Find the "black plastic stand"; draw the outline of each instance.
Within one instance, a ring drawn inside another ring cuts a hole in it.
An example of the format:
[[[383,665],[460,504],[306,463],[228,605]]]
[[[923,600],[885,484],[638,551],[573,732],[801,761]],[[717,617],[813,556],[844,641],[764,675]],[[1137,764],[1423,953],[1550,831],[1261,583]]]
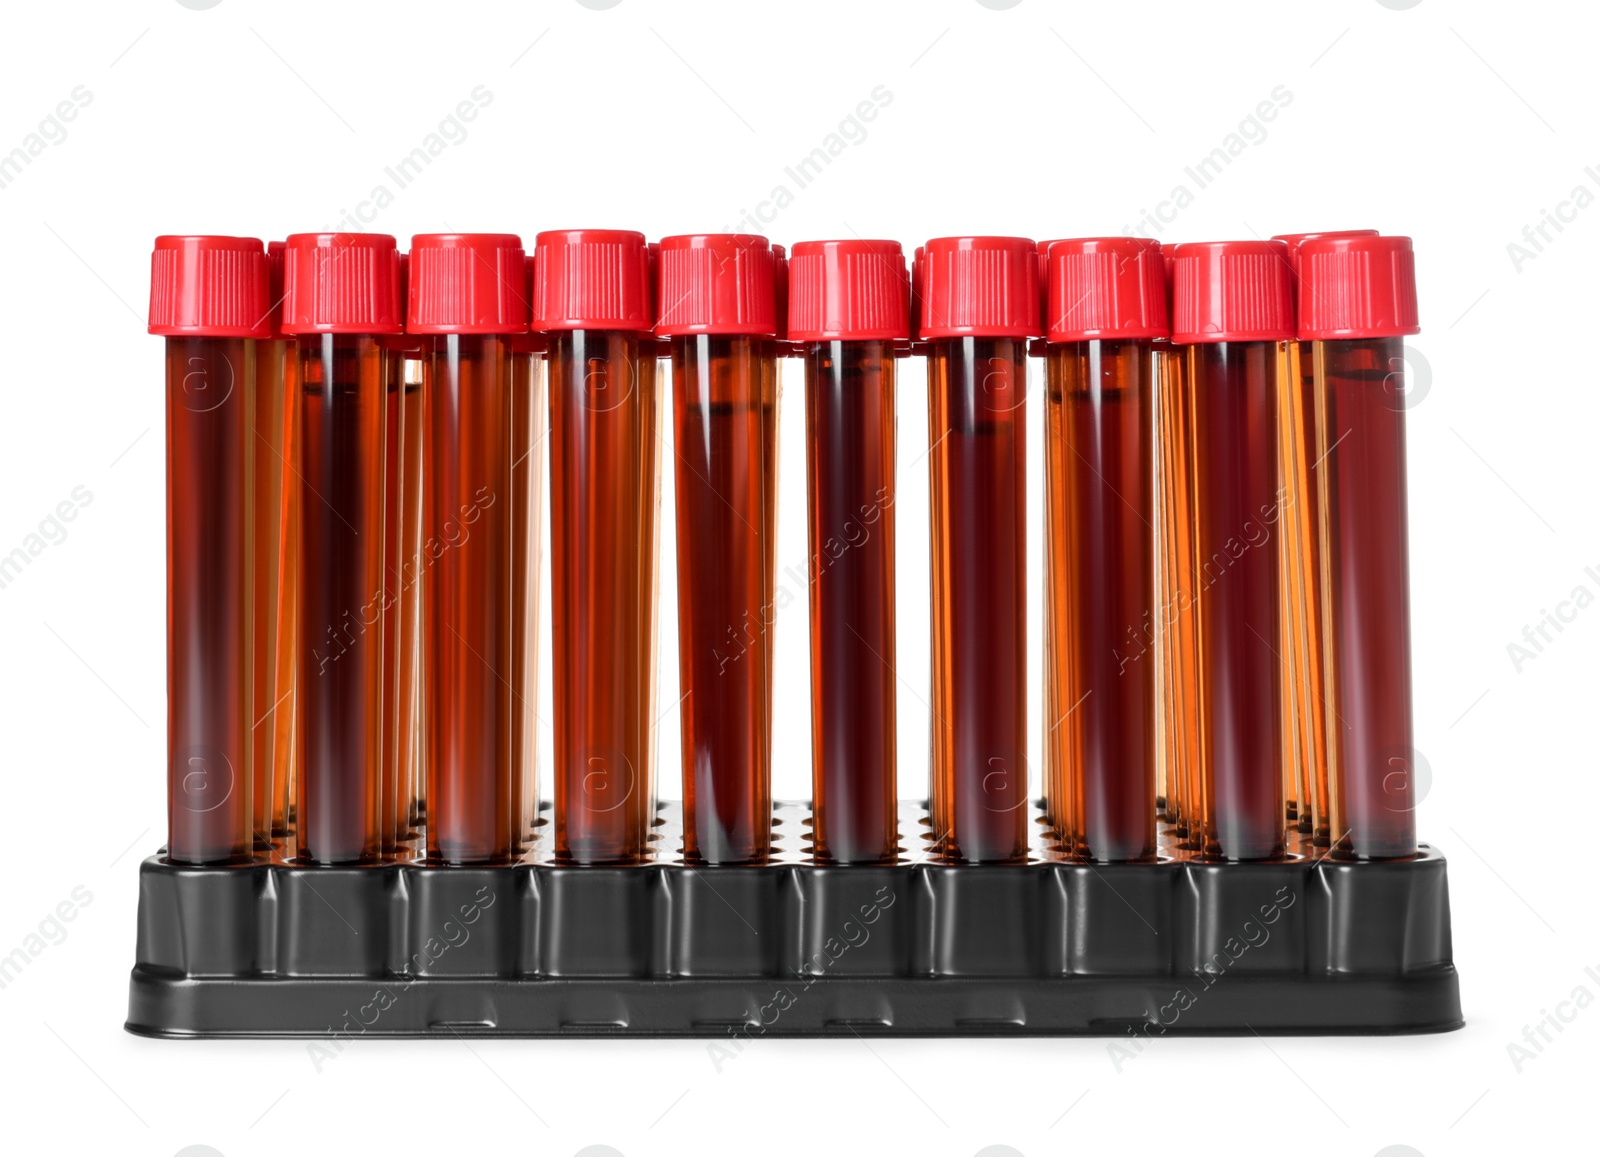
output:
[[[1301,854],[1279,863],[1094,865],[1066,862],[1039,843],[1036,862],[1017,866],[946,866],[926,860],[920,805],[902,807],[903,862],[885,867],[820,867],[804,862],[808,807],[782,803],[775,808],[775,860],[763,867],[692,867],[668,857],[634,868],[553,867],[537,845],[524,863],[503,868],[308,868],[276,863],[240,868],[182,868],[152,857],[142,865],[137,960],[131,979],[129,1032],[164,1037],[471,1036],[909,1036],[1431,1032],[1463,1024],[1451,942],[1445,859],[1431,848],[1404,862],[1348,864]],[[662,808],[659,847],[678,847],[677,806]]]

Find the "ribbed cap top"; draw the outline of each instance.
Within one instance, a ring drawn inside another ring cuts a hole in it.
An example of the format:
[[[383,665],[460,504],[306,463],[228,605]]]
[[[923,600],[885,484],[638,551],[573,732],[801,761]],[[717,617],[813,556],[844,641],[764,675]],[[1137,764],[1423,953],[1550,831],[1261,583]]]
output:
[[[309,233],[292,235],[284,243],[284,275],[283,330],[289,334],[332,333],[369,334],[392,334],[404,332],[401,298],[399,256],[393,236],[382,234],[348,233]]]
[[[1172,341],[1185,344],[1230,341],[1280,341],[1294,338],[1294,313],[1287,245],[1271,240],[1188,243],[1179,245],[1174,255]]]
[[[506,334],[526,332],[529,318],[525,255],[520,238],[513,234],[427,234],[413,236],[410,257],[407,331],[420,334]]]
[[[1297,290],[1299,279],[1299,248],[1305,241],[1325,237],[1376,236],[1378,231],[1374,229],[1356,229],[1354,230],[1325,231],[1276,235],[1270,239],[1284,242],[1288,247],[1292,273]]]
[[[788,340],[789,266],[789,259],[785,247],[779,244],[771,245],[774,262],[775,307],[776,337],[781,340]]]
[[[260,239],[212,235],[169,235],[156,237],[152,254],[148,333],[165,336],[269,337],[271,304],[267,257]]]
[[[1165,266],[1159,243],[1149,239],[1126,236],[1061,240],[1051,244],[1048,255],[1046,336],[1052,343],[1108,339],[1149,339],[1165,337],[1169,334]]]
[[[924,294],[922,302],[920,336],[925,339],[968,336],[1024,338],[1040,334],[1039,264],[1035,243],[1030,239],[1006,237],[949,237],[930,240],[926,245]]]
[[[650,300],[649,258],[643,234],[624,230],[569,230],[542,232],[536,237],[532,329],[539,332],[584,329],[643,331],[653,329],[655,319]]]
[[[706,234],[665,237],[660,243],[657,334],[664,336],[703,334],[775,336],[777,329],[774,255],[766,238],[748,234]]]
[[[904,340],[909,338],[909,277],[900,243],[886,240],[836,240],[797,242],[790,264],[788,335],[794,341],[865,340]]]
[[[1302,340],[1331,340],[1405,336],[1420,332],[1412,242],[1408,236],[1326,236],[1307,241],[1300,247],[1301,275],[1298,335]]]

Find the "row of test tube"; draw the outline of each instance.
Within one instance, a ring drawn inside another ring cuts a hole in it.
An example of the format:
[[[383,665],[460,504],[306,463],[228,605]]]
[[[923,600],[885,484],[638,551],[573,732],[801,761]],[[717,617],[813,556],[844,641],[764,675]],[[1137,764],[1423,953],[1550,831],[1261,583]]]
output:
[[[1160,851],[1228,860],[1275,859],[1300,840],[1360,859],[1413,854],[1401,336],[1417,331],[1410,241],[1361,232],[1163,247],[1142,239],[939,238],[918,249],[911,273],[895,241],[802,242],[791,254],[759,237],[582,230],[539,234],[531,256],[512,234],[419,234],[406,255],[384,234],[300,234],[278,244],[217,235],[157,238],[149,329],[167,338],[169,859],[188,864],[507,863],[525,855],[540,827],[533,718],[545,455],[548,445],[555,720],[550,857],[559,864],[629,864],[652,857],[658,539],[663,421],[673,421],[686,863],[759,864],[770,854],[778,370],[786,356],[805,363],[813,801],[810,854],[818,863],[892,863],[898,855],[895,629],[896,363],[914,352],[927,358],[932,550],[931,847],[953,863],[1021,862],[1030,852],[1026,748],[1026,357],[1045,364],[1045,816],[1057,854],[1097,861],[1150,860]],[[671,406],[656,378],[661,358],[671,362]]]

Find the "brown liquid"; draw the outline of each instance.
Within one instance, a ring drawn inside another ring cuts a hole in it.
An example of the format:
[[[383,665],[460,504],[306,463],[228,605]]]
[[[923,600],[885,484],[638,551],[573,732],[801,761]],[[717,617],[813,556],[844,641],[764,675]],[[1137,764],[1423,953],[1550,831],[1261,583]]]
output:
[[[1204,844],[1206,853],[1234,861],[1280,856],[1284,848],[1283,753],[1280,708],[1281,669],[1277,535],[1281,533],[1283,509],[1278,495],[1277,402],[1281,352],[1277,342],[1225,342],[1188,346],[1188,370],[1195,398],[1196,485],[1203,763]]]
[[[427,561],[424,601],[427,761],[428,859],[447,864],[496,864],[510,859],[514,842],[511,771],[512,705],[512,593],[511,542],[512,354],[506,337],[447,334],[433,339],[424,364],[429,403],[428,470],[424,486],[423,538]]]
[[[425,561],[421,553],[423,448],[426,416],[420,358],[408,357],[403,360],[404,398],[402,404],[401,526],[400,531],[399,719],[397,723],[399,790],[394,799],[385,798],[385,827],[395,848],[404,848],[420,829],[423,786],[422,679],[422,596]]]
[[[1066,532],[1066,489],[1067,449],[1065,415],[1062,406],[1062,365],[1054,358],[1045,357],[1046,392],[1044,455],[1044,530],[1046,546],[1043,603],[1043,788],[1046,822],[1062,850],[1072,852],[1079,845],[1080,817],[1071,782],[1073,757],[1080,745],[1073,733],[1079,722],[1069,692],[1073,683],[1071,636],[1075,622],[1071,610],[1076,601],[1074,586],[1079,570],[1075,541]]]
[[[939,857],[964,862],[1016,862],[1027,856],[1026,674],[1025,342],[1010,339],[960,338],[935,343],[928,358],[932,544],[933,738],[933,808],[935,848]]]
[[[809,577],[813,767],[813,849],[816,860],[827,863],[893,862],[897,857],[894,507],[896,414],[895,358],[889,342],[853,341],[814,344],[806,352]]]
[[[407,829],[401,818],[404,768],[401,759],[400,727],[402,714],[400,693],[403,658],[401,644],[404,609],[402,602],[404,535],[403,531],[404,473],[404,368],[407,360],[399,351],[390,350],[386,359],[384,534],[383,665],[383,738],[382,829],[383,851],[386,858],[399,856]]]
[[[274,771],[277,764],[278,717],[291,715],[292,684],[280,687],[278,657],[282,536],[286,433],[285,364],[293,347],[288,341],[255,341],[256,377],[254,418],[252,503],[254,523],[253,564],[254,599],[252,736],[253,740],[253,823],[258,851],[270,851],[275,825],[275,799]]]
[[[386,407],[386,355],[371,336],[314,335],[300,339],[303,445],[300,459],[302,536],[301,651],[296,697],[300,746],[297,819],[300,858],[322,864],[366,862],[381,852],[384,547],[384,442]]]
[[[1047,403],[1061,409],[1059,456],[1064,490],[1053,495],[1049,557],[1069,559],[1073,576],[1053,627],[1052,654],[1067,652],[1065,698],[1072,717],[1065,736],[1073,746],[1056,757],[1069,771],[1066,785],[1077,821],[1073,851],[1095,861],[1127,861],[1153,857],[1156,844],[1156,690],[1154,598],[1154,475],[1152,463],[1152,359],[1148,342],[1090,341],[1053,347],[1048,355],[1053,389]]]
[[[1321,420],[1319,424],[1324,574],[1331,710],[1329,723],[1333,844],[1339,856],[1364,859],[1404,857],[1415,853],[1415,757],[1412,721],[1405,426],[1404,397],[1397,389],[1404,352],[1401,338],[1315,343],[1313,350]]]
[[[520,854],[529,843],[537,816],[537,631],[539,600],[542,501],[546,426],[542,354],[518,353],[513,364],[512,527],[513,654],[512,785],[514,824],[518,836],[514,852]]]
[[[166,344],[167,443],[168,859],[187,865],[249,862],[254,852],[252,709],[252,509],[250,504],[256,371],[254,343],[243,339],[169,338]]]
[[[300,500],[302,489],[298,467],[301,439],[300,355],[297,341],[283,342],[283,436],[277,541],[273,553],[277,571],[278,607],[274,648],[276,706],[268,725],[274,729],[272,783],[272,837],[282,845],[293,837],[296,769],[298,757],[296,691],[300,645],[299,630],[300,552],[301,529]]]
[[[550,410],[554,696],[555,859],[567,863],[635,863],[646,857],[654,815],[653,753],[659,418],[654,344],[637,333],[575,330],[553,334],[548,359]]]
[[[682,736],[684,779],[684,858],[691,862],[719,864],[761,862],[768,855],[771,829],[771,738],[770,659],[773,595],[771,502],[774,407],[764,398],[761,339],[699,335],[672,341],[677,530]]]
[[[1326,845],[1329,838],[1329,789],[1326,728],[1327,706],[1325,683],[1320,502],[1318,496],[1321,450],[1317,447],[1315,396],[1310,343],[1295,342],[1289,345],[1289,366],[1281,424],[1284,440],[1282,456],[1285,487],[1289,490],[1284,535],[1289,563],[1283,577],[1286,649],[1285,700],[1293,705],[1295,753],[1298,766],[1294,814],[1297,830]]]
[[[1157,649],[1162,678],[1163,714],[1162,731],[1166,815],[1180,841],[1199,828],[1201,809],[1201,736],[1198,676],[1198,594],[1195,574],[1193,444],[1193,398],[1184,376],[1186,357],[1183,349],[1167,346],[1157,354],[1160,370],[1158,443],[1160,484],[1160,597],[1157,616]]]

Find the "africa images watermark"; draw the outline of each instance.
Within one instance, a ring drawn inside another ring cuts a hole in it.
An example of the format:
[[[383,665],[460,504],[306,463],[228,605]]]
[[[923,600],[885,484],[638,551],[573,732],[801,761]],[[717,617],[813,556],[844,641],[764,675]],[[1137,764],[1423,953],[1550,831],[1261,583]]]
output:
[[[1505,646],[1516,673],[1520,675],[1528,664],[1539,658],[1567,627],[1575,622],[1579,614],[1595,602],[1596,596],[1587,583],[1580,582],[1572,590],[1567,598],[1557,602],[1553,611],[1542,607],[1539,612],[1540,618],[1533,624],[1524,626],[1521,641],[1512,641]],[[1590,565],[1583,573],[1592,582],[1600,587],[1600,569]]]
[[[5,189],[17,181],[24,170],[28,167],[50,147],[63,143],[68,137],[67,124],[75,120],[81,111],[93,102],[93,94],[85,85],[78,85],[39,122],[36,129],[26,134],[19,145],[0,157],[0,189]]]

